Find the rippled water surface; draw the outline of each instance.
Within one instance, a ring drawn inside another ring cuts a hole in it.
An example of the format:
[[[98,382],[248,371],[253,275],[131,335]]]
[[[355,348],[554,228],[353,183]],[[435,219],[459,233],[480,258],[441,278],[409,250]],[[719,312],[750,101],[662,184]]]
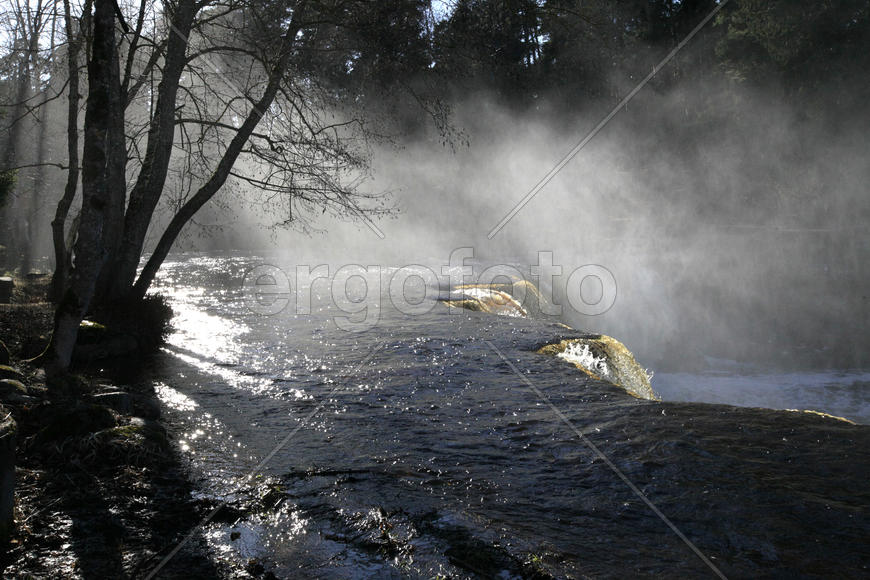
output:
[[[534,353],[543,344],[582,335],[552,322],[449,309],[427,296],[428,313],[410,315],[399,312],[388,300],[357,302],[375,310],[350,314],[335,307],[327,278],[310,286],[310,314],[293,304],[274,315],[256,315],[246,306],[241,277],[261,259],[211,256],[184,256],[166,264],[157,289],[169,297],[176,312],[174,332],[156,364],[152,377],[204,502],[228,504],[202,531],[215,557],[243,563],[253,558],[279,577],[359,578],[368,577],[715,577],[716,570],[729,577],[860,577],[869,575],[870,428],[810,414],[688,402],[701,399],[727,380],[720,376],[668,375],[662,403],[635,399],[609,383],[594,380],[562,360]],[[375,313],[377,322],[361,333],[339,330],[335,317],[354,321]],[[768,389],[764,377],[731,378],[748,391]],[[642,495],[684,535],[682,539],[638,494]],[[502,355],[524,376],[517,376]]]

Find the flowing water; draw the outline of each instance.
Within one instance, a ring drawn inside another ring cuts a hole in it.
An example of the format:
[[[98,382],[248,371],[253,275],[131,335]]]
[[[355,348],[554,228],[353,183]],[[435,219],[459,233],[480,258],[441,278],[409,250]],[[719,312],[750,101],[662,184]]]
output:
[[[263,261],[254,257],[185,255],[166,263],[156,289],[168,296],[176,313],[173,332],[151,375],[205,506],[227,503],[200,532],[214,558],[244,564],[254,560],[279,577],[347,578],[702,577],[865,577],[870,574],[870,427],[808,413],[743,408],[692,400],[780,407],[812,407],[869,423],[867,373],[845,371],[776,376],[745,372],[659,375],[651,383],[664,402],[645,400],[581,371],[561,358],[538,353],[541,346],[586,335],[553,322],[445,307],[425,284],[404,285],[413,309],[396,307],[387,294],[390,271],[385,273],[376,302],[359,293],[339,308],[328,278],[306,285],[284,309],[267,315],[252,312],[242,276]]]

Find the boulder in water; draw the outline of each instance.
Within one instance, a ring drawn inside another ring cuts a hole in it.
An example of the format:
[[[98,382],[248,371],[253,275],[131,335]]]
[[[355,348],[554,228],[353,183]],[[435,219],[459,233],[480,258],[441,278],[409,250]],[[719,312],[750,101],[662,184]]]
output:
[[[630,395],[647,400],[661,400],[651,387],[649,373],[637,363],[632,353],[620,341],[605,335],[594,337],[568,339],[542,347],[538,352],[559,357],[573,364],[594,378],[612,383],[622,388]]]
[[[449,307],[455,307],[501,315],[521,317],[527,317],[528,313],[517,300],[505,292],[485,286],[464,286],[457,289],[454,297],[443,302]]]

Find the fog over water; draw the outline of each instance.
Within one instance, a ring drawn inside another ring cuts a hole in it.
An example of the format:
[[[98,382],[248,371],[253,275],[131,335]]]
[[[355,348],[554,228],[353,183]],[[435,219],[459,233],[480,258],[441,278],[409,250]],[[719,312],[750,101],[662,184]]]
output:
[[[481,94],[455,108],[454,123],[469,139],[447,147],[427,137],[373,150],[371,178],[362,186],[373,192],[390,192],[386,200],[396,208],[395,216],[375,221],[375,228],[326,216],[311,223],[325,231],[308,236],[296,232],[252,230],[241,217],[227,230],[230,245],[256,248],[286,264],[351,264],[392,266],[447,263],[452,249],[470,247],[481,264],[516,264],[527,277],[542,252],[550,252],[563,274],[553,280],[553,300],[566,306],[561,319],[579,328],[613,334],[632,348],[640,360],[656,370],[705,370],[714,358],[737,360],[767,368],[866,367],[868,303],[866,296],[870,167],[863,121],[832,127],[786,107],[767,92],[686,88],[662,95],[649,85],[492,239],[486,235],[613,106],[607,103],[569,114],[542,106],[520,116]],[[618,297],[603,315],[585,316],[572,310],[564,295],[569,273],[586,264],[600,264],[614,275]],[[690,112],[702,102],[722,110],[721,118],[699,122]],[[271,217],[253,214],[249,221],[265,225]]]

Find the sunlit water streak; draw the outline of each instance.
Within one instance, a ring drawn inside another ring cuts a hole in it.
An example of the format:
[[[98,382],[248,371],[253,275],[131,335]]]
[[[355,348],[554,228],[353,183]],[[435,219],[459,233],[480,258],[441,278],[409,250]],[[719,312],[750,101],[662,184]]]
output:
[[[257,557],[280,577],[522,577],[545,571],[558,577],[699,576],[709,572],[623,484],[503,365],[484,341],[492,341],[679,526],[728,573],[743,577],[759,574],[771,562],[801,570],[810,561],[849,561],[850,571],[863,565],[838,535],[870,534],[870,527],[855,506],[869,501],[865,486],[870,439],[868,431],[825,418],[693,404],[657,403],[635,399],[555,358],[534,353],[543,344],[580,335],[550,322],[450,309],[434,302],[429,313],[406,316],[380,301],[377,324],[359,333],[338,330],[334,317],[349,315],[335,308],[328,286],[311,286],[311,314],[299,314],[292,308],[272,316],[253,315],[245,306],[240,279],[259,259],[192,255],[167,263],[157,286],[176,310],[175,330],[156,365],[153,381],[197,486],[197,497],[212,505],[228,499],[227,515],[211,523],[203,533],[215,554],[243,563]],[[766,387],[746,376],[656,375],[654,386],[667,399],[721,397],[721,402],[770,402],[772,387]],[[846,388],[867,374],[804,373],[793,377],[794,396],[783,407],[828,401],[822,395],[807,402],[799,397],[802,383],[828,389]],[[321,402],[325,405],[269,463],[260,478],[238,489],[248,472]],[[814,533],[832,539],[809,551],[802,547]],[[802,505],[799,523],[778,505]],[[824,481],[838,488],[825,491],[815,472],[837,473]],[[379,343],[385,345],[368,364],[356,368]]]

